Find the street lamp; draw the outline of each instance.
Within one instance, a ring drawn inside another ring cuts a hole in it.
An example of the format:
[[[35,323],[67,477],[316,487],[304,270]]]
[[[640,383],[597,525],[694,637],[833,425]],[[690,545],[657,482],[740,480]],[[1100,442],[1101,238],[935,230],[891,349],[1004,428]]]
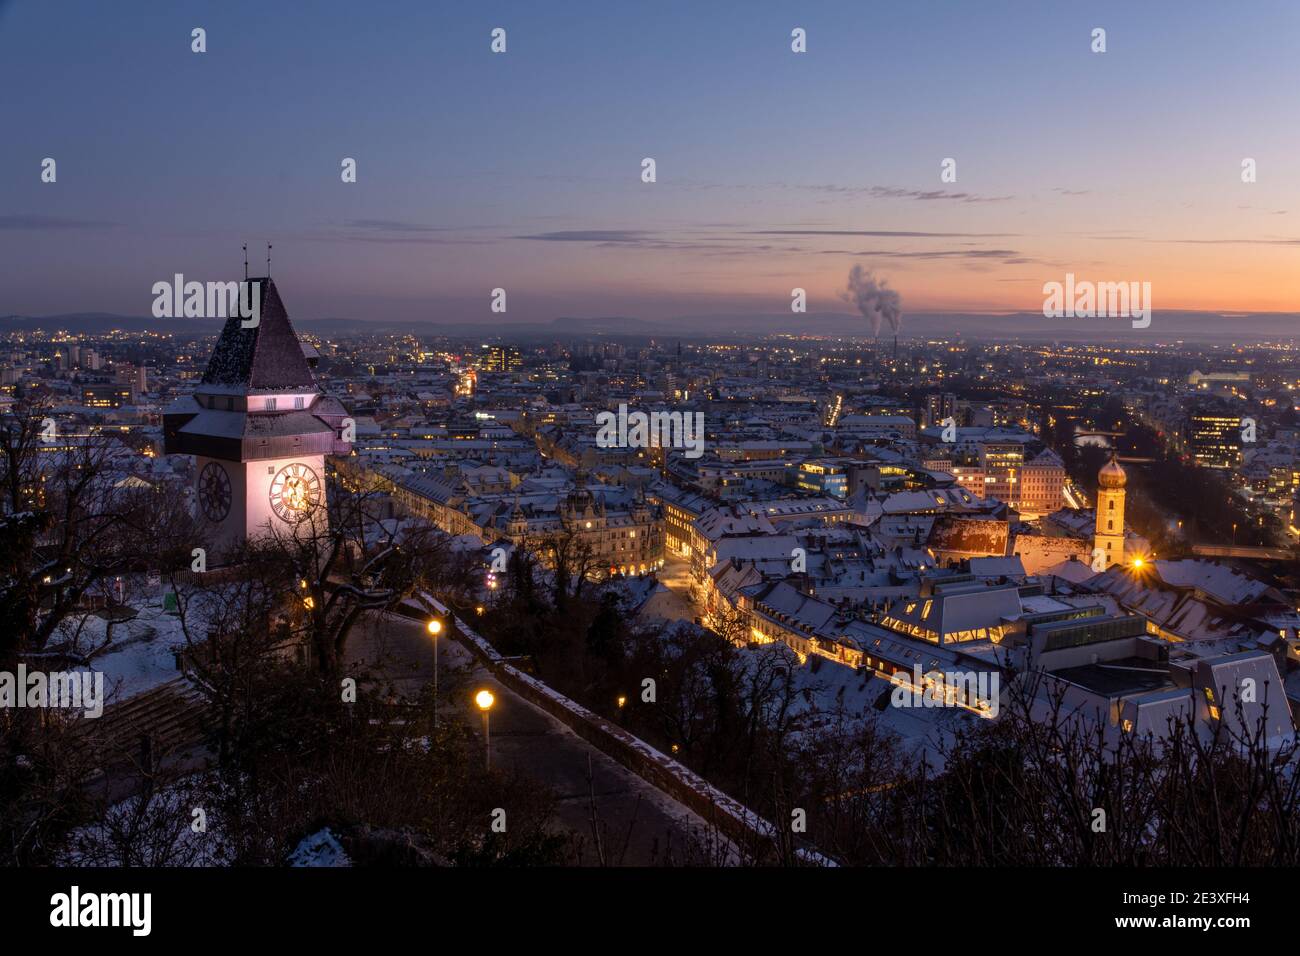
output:
[[[485,749],[485,767],[490,771],[490,735],[489,714],[495,700],[494,696],[488,689],[481,689],[475,696],[475,702],[483,714]]]
[[[426,628],[433,639],[434,663],[433,692],[433,710],[434,726],[436,730],[438,718],[438,678],[439,672],[438,635],[443,631],[443,625],[441,620],[435,617],[428,621]]]

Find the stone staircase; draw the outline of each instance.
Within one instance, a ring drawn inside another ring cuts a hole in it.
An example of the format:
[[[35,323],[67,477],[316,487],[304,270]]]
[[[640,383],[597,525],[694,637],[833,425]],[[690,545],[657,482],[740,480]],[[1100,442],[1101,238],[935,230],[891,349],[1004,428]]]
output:
[[[179,676],[150,690],[106,707],[102,718],[86,721],[86,732],[98,755],[97,776],[133,771],[150,772],[157,770],[162,763],[196,758],[204,751],[206,701],[186,678]]]

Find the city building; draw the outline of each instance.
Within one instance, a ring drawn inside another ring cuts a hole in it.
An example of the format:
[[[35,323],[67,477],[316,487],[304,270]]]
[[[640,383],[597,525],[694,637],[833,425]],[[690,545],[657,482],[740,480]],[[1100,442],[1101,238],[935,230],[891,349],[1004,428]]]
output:
[[[1096,531],[1094,537],[1094,557],[1099,558],[1103,568],[1116,564],[1123,564],[1125,559],[1124,513],[1127,477],[1124,470],[1114,455],[1099,471],[1096,513]]]
[[[254,279],[260,294],[260,322],[248,329],[237,315],[227,320],[199,385],[168,409],[164,419],[165,453],[195,456],[194,489],[197,512],[207,535],[203,544],[215,555],[246,540],[276,532],[291,532],[307,521],[317,533],[327,524],[325,456],[348,454],[352,445],[343,437],[347,413],[338,400],[321,392],[310,369],[273,280]]]
[[[1242,461],[1241,444],[1242,420],[1241,415],[1215,408],[1200,408],[1192,411],[1189,416],[1187,446],[1195,462],[1202,467],[1218,469],[1229,469],[1238,467]]]
[[[520,351],[517,346],[495,345],[485,345],[481,349],[480,361],[483,371],[490,372],[512,372],[522,369],[523,363]]]

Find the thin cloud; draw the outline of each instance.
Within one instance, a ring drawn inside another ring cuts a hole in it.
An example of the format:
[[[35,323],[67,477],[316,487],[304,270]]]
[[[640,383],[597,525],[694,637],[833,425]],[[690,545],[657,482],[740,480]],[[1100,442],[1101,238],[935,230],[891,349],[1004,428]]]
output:
[[[511,238],[523,240],[557,242],[617,243],[641,243],[653,240],[651,233],[643,230],[564,230],[543,233],[515,236]]]
[[[885,200],[892,199],[929,202],[984,203],[1006,202],[1016,199],[1014,195],[992,196],[941,189],[926,190],[884,185],[864,185],[860,186],[819,183],[810,184],[779,181],[758,183],[733,183],[684,179],[664,183],[665,188],[688,190],[723,190],[756,191],[784,190],[819,193],[837,196],[860,196]]]
[[[354,219],[345,221],[341,224],[343,228],[387,232],[412,233],[437,233],[455,231],[449,227],[440,227],[400,220],[376,219]]]
[[[1138,241],[1161,243],[1214,245],[1229,244],[1298,246],[1300,246],[1300,238],[1222,238],[1208,239],[1186,238],[1145,238]]]
[[[818,236],[845,236],[887,238],[980,238],[1009,237],[1017,235],[1013,233],[930,232],[873,230],[851,230],[788,229],[784,230],[759,230],[749,233],[755,235]]]
[[[714,256],[744,255],[762,252],[801,252],[796,248],[759,244],[743,239],[739,241],[733,236],[693,236],[678,238],[644,230],[564,230],[558,231],[512,236],[518,240],[568,243],[584,243],[596,248],[673,251],[685,251]]]
[[[0,215],[0,230],[64,230],[113,228],[121,224],[114,222],[76,219],[36,214],[12,214],[10,215]]]
[[[575,229],[517,235],[510,238],[518,240],[586,244],[596,248],[677,251],[687,251],[707,256],[751,255],[758,253],[783,253],[803,255],[847,255],[899,259],[935,260],[1002,261],[1010,265],[1031,262],[1019,250],[1003,248],[977,248],[978,243],[966,243],[970,248],[951,248],[932,250],[876,249],[863,251],[837,248],[819,250],[793,244],[778,245],[763,241],[770,237],[806,238],[833,237],[867,237],[891,239],[980,238],[1013,235],[1005,233],[958,233],[879,230],[789,229],[752,230],[744,233],[715,236],[688,233],[679,236],[638,229]]]
[[[913,201],[946,201],[962,203],[983,203],[1004,202],[1013,200],[1015,196],[986,196],[972,193],[943,190],[921,190],[892,186],[873,185],[867,186],[846,186],[830,184],[815,184],[809,185],[778,183],[772,184],[782,188],[827,193],[838,195],[862,195],[879,199],[899,199]]]
[[[853,255],[867,257],[875,257],[907,259],[1005,259],[1009,261],[1020,256],[1019,251],[1002,249],[970,250],[937,250],[911,251],[874,249],[861,251],[839,250],[826,250],[818,253],[824,255]]]
[[[473,238],[458,234],[475,227],[441,227],[410,221],[382,219],[354,219],[328,225],[322,229],[294,236],[307,241],[344,242],[358,242],[380,244],[423,245],[477,245],[490,244],[493,240],[485,238]]]

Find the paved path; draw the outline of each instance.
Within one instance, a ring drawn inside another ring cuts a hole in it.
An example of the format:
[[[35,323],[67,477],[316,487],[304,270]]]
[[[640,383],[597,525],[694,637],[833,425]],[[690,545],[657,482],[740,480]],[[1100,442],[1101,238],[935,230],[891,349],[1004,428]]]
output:
[[[465,721],[481,736],[482,720],[471,699],[477,690],[488,687],[496,698],[490,718],[493,769],[515,771],[548,786],[558,797],[557,816],[560,829],[573,831],[581,838],[580,863],[599,866],[595,835],[597,830],[606,849],[606,864],[641,865],[690,862],[711,863],[697,844],[710,842],[709,829],[701,818],[629,771],[551,717],[494,680],[462,645],[443,638],[440,647],[440,672],[446,680],[452,667],[470,668],[472,678],[442,714]],[[404,692],[414,691],[434,677],[431,641],[420,622],[392,615],[372,615],[359,624],[349,643],[349,660],[383,661],[383,671]],[[592,795],[598,824],[593,826]]]
[[[700,610],[691,603],[690,594],[693,582],[689,562],[673,555],[666,555],[664,567],[658,571],[658,581],[667,587],[667,592],[654,595],[642,610],[642,615],[646,617],[656,617],[671,621],[681,620],[692,621],[700,614]]]

